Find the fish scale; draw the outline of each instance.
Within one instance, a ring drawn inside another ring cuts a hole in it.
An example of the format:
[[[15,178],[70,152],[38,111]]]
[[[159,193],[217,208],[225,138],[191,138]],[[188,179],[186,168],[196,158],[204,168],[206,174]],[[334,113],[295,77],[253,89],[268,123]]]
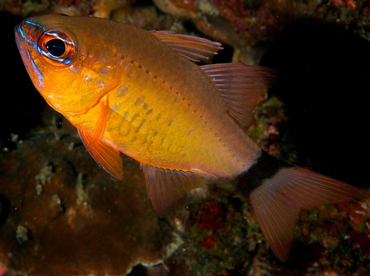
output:
[[[226,144],[223,140],[214,134],[217,130],[217,126],[212,126],[212,120],[208,119],[199,112],[194,112],[194,110],[202,111],[202,108],[198,108],[194,101],[188,106],[189,102],[184,99],[182,95],[189,94],[186,91],[181,93],[176,84],[176,80],[172,81],[166,79],[164,85],[162,78],[158,77],[163,74],[148,73],[146,70],[153,71],[142,65],[140,66],[131,62],[134,73],[126,69],[125,75],[129,75],[128,79],[123,81],[128,87],[128,92],[122,99],[115,98],[117,94],[114,90],[109,93],[110,102],[118,103],[119,107],[114,112],[118,114],[128,114],[126,119],[122,117],[123,122],[117,124],[118,118],[112,119],[109,116],[107,122],[106,136],[108,141],[112,141],[120,146],[125,153],[138,159],[143,158],[142,163],[148,163],[143,160],[157,159],[161,158],[161,163],[157,162],[158,167],[167,167],[171,166],[176,169],[191,170],[192,163],[196,158],[196,156],[205,156],[208,165],[210,160],[218,160],[211,155],[215,155],[213,149],[207,154],[201,154],[207,149],[207,145],[212,148],[214,143],[219,144],[219,148]],[[158,105],[163,109],[174,107],[175,112],[166,112],[158,119],[153,120],[157,123],[146,124],[151,121],[158,116],[157,108],[150,103],[158,101],[158,97],[162,95],[161,101]],[[188,145],[192,145],[192,139],[200,140],[202,136],[206,136],[208,141],[200,144],[198,149],[193,146],[189,149]],[[219,165],[222,170],[234,164],[227,160]],[[120,141],[115,141],[116,138],[108,134],[117,132],[118,125]],[[181,120],[182,116],[193,117],[194,121],[189,122]],[[173,155],[166,157],[162,157],[164,150],[167,152],[173,152]],[[145,90],[150,90],[152,93],[144,97]],[[153,110],[150,114],[146,114],[145,109]],[[156,136],[148,140],[152,133],[157,133]],[[141,88],[136,86],[139,81],[143,84]],[[150,144],[153,148],[147,148],[145,144]],[[125,152],[125,148],[130,148],[131,152]],[[191,126],[200,125],[197,129]],[[137,132],[139,125],[141,134]],[[131,82],[136,87],[130,87]],[[141,124],[143,120],[146,120],[145,124]],[[174,164],[173,160],[176,160],[178,164]],[[110,122],[113,122],[113,127],[110,126]],[[129,136],[126,132],[130,129]],[[209,140],[215,140],[211,144]],[[200,162],[196,160],[198,167]],[[137,103],[143,101],[142,105]],[[189,129],[185,124],[189,124]],[[191,130],[192,135],[188,135]],[[216,166],[212,165],[212,170]],[[228,175],[223,172],[223,176]],[[209,132],[213,133],[210,137]],[[136,152],[131,151],[135,148]],[[221,134],[223,130],[218,131]],[[145,155],[150,152],[149,156]],[[229,123],[233,123],[231,119]],[[158,125],[163,127],[155,127]],[[227,131],[227,127],[223,126]],[[130,147],[126,146],[130,143]],[[187,168],[185,164],[189,164]]]

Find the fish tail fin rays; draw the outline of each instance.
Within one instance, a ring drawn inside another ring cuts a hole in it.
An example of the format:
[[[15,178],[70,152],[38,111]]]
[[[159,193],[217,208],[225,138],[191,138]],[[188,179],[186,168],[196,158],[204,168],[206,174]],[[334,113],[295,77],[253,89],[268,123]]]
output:
[[[268,175],[258,183],[254,181],[254,187],[244,189],[241,183],[237,186],[247,198],[251,206],[252,210],[271,249],[280,260],[285,261],[287,258],[293,238],[294,230],[296,224],[299,218],[299,214],[302,207],[309,207],[332,203],[346,202],[357,199],[362,199],[368,196],[365,192],[351,185],[311,171],[297,167],[284,167],[284,163],[277,160],[275,161],[271,159],[270,162],[275,162],[275,172]],[[250,177],[245,175],[244,179],[248,181]],[[248,182],[243,184],[248,187]],[[239,181],[243,178],[239,176]]]
[[[191,190],[199,187],[203,185],[217,181],[217,178],[210,175],[204,175],[191,172],[163,169],[147,165],[141,165],[145,176],[148,197],[149,197],[152,203],[154,210],[159,217],[164,217],[175,202],[179,200],[183,195]]]

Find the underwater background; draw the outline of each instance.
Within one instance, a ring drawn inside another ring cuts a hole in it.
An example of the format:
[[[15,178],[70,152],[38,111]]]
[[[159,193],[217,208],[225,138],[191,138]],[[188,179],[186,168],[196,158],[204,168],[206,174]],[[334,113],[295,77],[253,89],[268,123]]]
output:
[[[303,210],[295,234],[292,249],[286,262],[280,262],[270,250],[244,198],[229,184],[210,185],[191,191],[175,207],[164,220],[156,216],[146,195],[145,183],[138,162],[125,157],[124,180],[116,181],[99,167],[86,151],[75,130],[62,116],[51,109],[32,85],[15,45],[13,28],[25,17],[49,13],[109,18],[149,30],[167,30],[206,37],[223,43],[224,48],[211,62],[242,62],[270,67],[280,72],[279,79],[266,98],[256,110],[256,122],[246,131],[264,150],[278,158],[335,178],[364,189],[369,189],[369,104],[367,95],[370,91],[370,3],[366,1],[342,0],[287,0],[283,1],[203,0],[178,1],[174,0],[97,0],[93,1],[77,0],[0,0],[1,73],[0,134],[0,264],[5,267],[3,275],[222,275],[370,275],[370,200],[322,206]]]

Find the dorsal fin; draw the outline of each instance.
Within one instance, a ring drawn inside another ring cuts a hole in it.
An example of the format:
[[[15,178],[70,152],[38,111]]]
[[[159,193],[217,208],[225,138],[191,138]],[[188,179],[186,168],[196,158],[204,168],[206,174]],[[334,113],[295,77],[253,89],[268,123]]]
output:
[[[221,43],[212,41],[207,39],[189,35],[179,34],[169,31],[151,31],[156,37],[169,46],[177,53],[182,56],[194,62],[198,62],[202,60],[206,60],[216,55],[219,50],[223,49]]]
[[[145,177],[148,197],[150,198],[154,209],[157,215],[164,218],[170,207],[186,193],[205,184],[217,182],[217,178],[210,175],[204,175],[191,172],[178,171],[158,168],[147,165],[142,165],[142,169],[144,173]]]
[[[277,77],[277,72],[269,68],[258,66],[248,66],[242,63],[228,63],[224,64],[216,64],[200,66],[210,78],[220,92],[228,108],[229,114],[242,126],[248,126],[252,123],[254,110],[258,103],[267,93],[267,88],[271,86]]]
[[[94,132],[89,131],[83,128],[78,128],[78,132],[87,150],[97,163],[101,166],[109,173],[113,176],[119,179],[123,179],[123,165],[122,160],[120,156],[120,152],[111,146],[101,140],[105,130],[106,122],[106,118],[110,109],[109,104],[108,97],[104,97],[100,103],[101,112],[95,127]]]

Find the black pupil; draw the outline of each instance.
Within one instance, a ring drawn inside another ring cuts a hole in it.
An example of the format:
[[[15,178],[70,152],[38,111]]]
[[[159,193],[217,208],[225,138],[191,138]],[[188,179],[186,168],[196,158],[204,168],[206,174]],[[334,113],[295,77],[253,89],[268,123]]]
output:
[[[49,41],[45,44],[46,48],[51,55],[58,57],[62,56],[65,52],[66,48],[65,49],[65,45],[63,41],[59,39],[53,39]]]

